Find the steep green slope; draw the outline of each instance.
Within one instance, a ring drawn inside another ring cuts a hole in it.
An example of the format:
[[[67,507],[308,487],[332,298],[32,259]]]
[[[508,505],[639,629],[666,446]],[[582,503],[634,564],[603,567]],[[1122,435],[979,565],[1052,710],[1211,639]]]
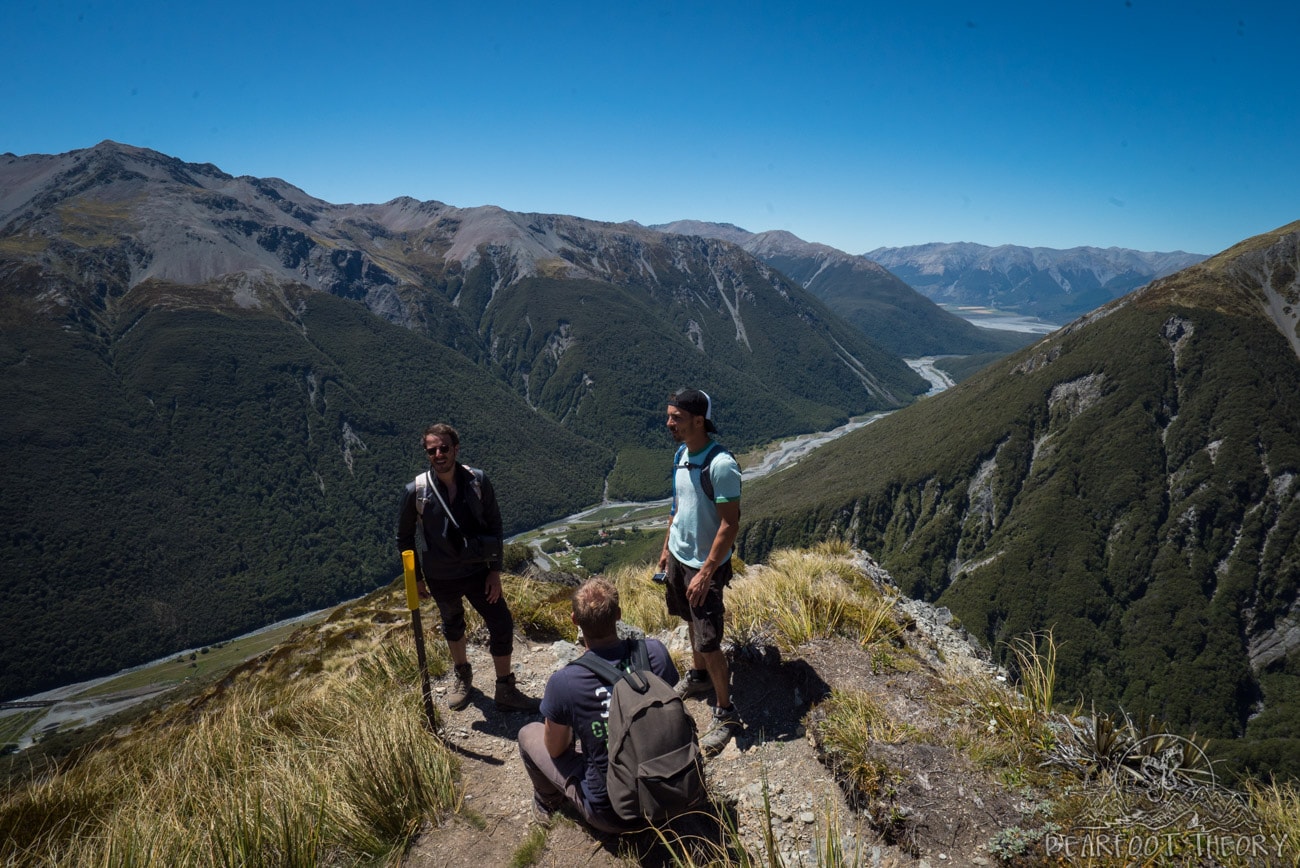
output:
[[[459,426],[466,439],[463,459],[486,467],[498,488],[507,526],[516,531],[597,500],[613,456],[531,411],[515,394],[465,358],[415,333],[374,318],[361,305],[323,293],[301,294],[293,322],[260,313],[160,308],[120,311],[112,338],[101,340],[9,304],[0,338],[0,446],[7,457],[0,475],[0,560],[6,567],[0,590],[0,696],[10,696],[117,669],[184,647],[201,645],[367,591],[399,572],[392,532],[400,488],[425,465],[417,440],[426,423],[444,418]],[[158,296],[177,288],[152,286]]]
[[[1192,270],[987,369],[961,385],[853,434],[748,489],[741,552],[749,560],[773,549],[837,533],[875,554],[909,593],[945,603],[972,630],[997,647],[1025,631],[1052,629],[1061,647],[1059,661],[1062,691],[1217,737],[1293,735],[1300,713],[1297,655],[1288,642],[1300,580],[1300,366],[1291,347],[1265,315],[1258,273],[1270,273],[1270,285],[1286,286],[1292,238],[1259,259],[1272,264]]]
[[[889,351],[909,357],[943,354],[1009,353],[1030,344],[1035,336],[1020,333],[980,328],[942,309],[891,274],[870,272],[843,262],[826,265],[814,259],[789,255],[772,255],[763,259],[821,299],[831,310]]]
[[[529,278],[489,306],[483,323],[507,379],[518,384],[531,403],[575,432],[597,442],[629,446],[666,447],[664,415],[668,393],[687,384],[709,389],[718,403],[717,422],[733,444],[750,444],[805,431],[833,427],[851,416],[909,400],[924,384],[903,363],[867,343],[809,298],[804,304],[824,321],[817,330],[798,320],[782,321],[783,305],[746,303],[743,310],[744,340],[737,340],[737,327],[730,318],[701,306],[692,295],[660,287],[657,299],[641,286],[622,287],[600,282]],[[835,341],[868,363],[874,372],[865,374],[845,364]]]
[[[753,233],[734,225],[687,220],[652,227],[662,231],[722,240],[738,245],[825,303],[826,307],[888,352],[909,358],[931,355],[1005,354],[1033,342],[1030,336],[979,328],[939,307],[879,264],[863,256],[855,256],[823,244],[807,242],[782,229]]]

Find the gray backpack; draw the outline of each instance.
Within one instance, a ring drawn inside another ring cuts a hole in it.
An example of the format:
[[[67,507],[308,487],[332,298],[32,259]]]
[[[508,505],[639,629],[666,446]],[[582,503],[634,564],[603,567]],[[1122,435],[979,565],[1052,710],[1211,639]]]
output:
[[[672,687],[653,672],[644,640],[637,639],[632,652],[630,670],[625,673],[591,651],[574,661],[612,686],[608,724],[608,761],[606,784],[613,812],[625,822],[660,824],[694,808],[707,797],[695,723]]]

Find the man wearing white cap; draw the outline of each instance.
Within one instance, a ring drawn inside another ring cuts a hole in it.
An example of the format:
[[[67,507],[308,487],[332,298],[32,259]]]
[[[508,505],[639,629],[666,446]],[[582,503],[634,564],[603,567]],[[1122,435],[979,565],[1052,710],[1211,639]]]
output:
[[[712,401],[704,391],[684,388],[669,397],[666,424],[678,447],[674,460],[674,505],[658,569],[666,575],[666,600],[669,613],[683,618],[688,624],[692,647],[692,668],[676,687],[682,698],[707,694],[711,687],[715,695],[714,722],[699,742],[705,756],[717,754],[744,726],[731,700],[729,666],[721,646],[724,619],[723,590],[732,576],[731,556],[738,530],[740,514],[741,472],[733,456],[708,436],[717,431],[712,419]]]

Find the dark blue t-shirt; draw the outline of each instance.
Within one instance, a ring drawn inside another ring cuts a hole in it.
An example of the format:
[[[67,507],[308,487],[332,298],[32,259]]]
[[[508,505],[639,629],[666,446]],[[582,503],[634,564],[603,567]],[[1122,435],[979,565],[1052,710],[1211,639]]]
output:
[[[586,763],[582,788],[586,803],[593,810],[608,812],[610,807],[605,780],[608,765],[607,730],[610,696],[612,688],[587,668],[571,664],[557,671],[548,680],[540,706],[542,716],[558,724],[572,727],[577,734]],[[678,682],[678,673],[663,642],[649,637],[646,642],[652,670],[671,686]],[[596,652],[609,662],[626,671],[632,648],[630,639]]]

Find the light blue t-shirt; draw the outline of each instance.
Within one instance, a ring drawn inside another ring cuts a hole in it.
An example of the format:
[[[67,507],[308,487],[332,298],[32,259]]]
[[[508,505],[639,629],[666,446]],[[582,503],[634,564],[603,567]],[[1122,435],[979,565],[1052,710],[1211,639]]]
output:
[[[710,464],[710,477],[714,492],[714,503],[709,502],[700,486],[701,462],[705,453],[714,445],[711,440],[702,450],[677,458],[673,471],[676,508],[669,535],[669,551],[681,564],[694,568],[700,568],[708,556],[721,523],[715,504],[739,501],[741,493],[741,474],[739,466],[731,455],[718,448]]]

